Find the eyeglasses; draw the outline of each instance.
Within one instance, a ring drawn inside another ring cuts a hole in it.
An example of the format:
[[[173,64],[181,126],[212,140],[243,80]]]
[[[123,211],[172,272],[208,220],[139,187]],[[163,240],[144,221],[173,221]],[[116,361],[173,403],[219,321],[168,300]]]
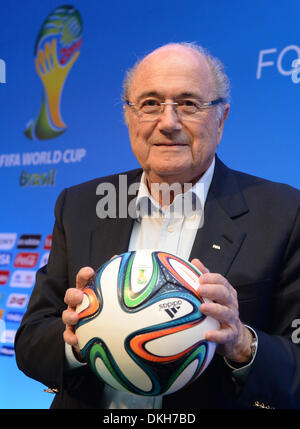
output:
[[[176,102],[161,102],[155,99],[145,99],[138,103],[132,103],[128,100],[126,100],[126,103],[133,111],[138,117],[140,121],[144,122],[149,121],[153,121],[157,120],[164,110],[165,106],[169,105],[174,106],[177,115],[180,119],[185,120],[199,120],[201,113],[206,109],[212,106],[225,102],[225,98],[219,98],[208,102],[203,102],[199,100],[183,99]]]

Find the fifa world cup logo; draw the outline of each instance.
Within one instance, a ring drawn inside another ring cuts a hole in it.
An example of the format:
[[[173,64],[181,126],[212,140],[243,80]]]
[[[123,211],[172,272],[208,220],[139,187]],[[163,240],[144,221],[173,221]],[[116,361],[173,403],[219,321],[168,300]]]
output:
[[[139,269],[139,275],[137,279],[137,283],[141,285],[142,285],[146,284],[148,280],[147,279],[145,276],[145,269]]]
[[[54,138],[60,135],[66,130],[67,126],[62,117],[61,110],[61,106],[63,90],[66,79],[72,68],[79,56],[82,43],[82,21],[79,12],[72,6],[63,6],[55,9],[48,17],[42,26],[38,36],[35,48],[35,57],[34,61],[36,71],[43,85],[43,97],[39,113],[36,120],[30,120],[27,125],[24,133],[28,138],[33,139],[46,140]]]

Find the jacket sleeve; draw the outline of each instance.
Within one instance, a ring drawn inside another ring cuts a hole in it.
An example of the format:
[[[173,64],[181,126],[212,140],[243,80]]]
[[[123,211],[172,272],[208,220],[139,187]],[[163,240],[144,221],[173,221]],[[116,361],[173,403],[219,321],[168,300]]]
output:
[[[64,298],[65,292],[68,287],[67,258],[65,238],[62,223],[62,211],[64,203],[66,191],[63,191],[58,198],[55,209],[55,222],[53,233],[52,247],[47,265],[38,270],[36,277],[36,283],[33,291],[25,314],[16,335],[15,344],[16,359],[18,367],[28,376],[35,379],[52,388],[60,388],[62,381],[62,373],[64,365],[64,344],[63,335],[64,327],[61,317],[62,312],[66,307],[64,303]]]
[[[279,271],[279,275],[274,293],[273,311],[270,327],[267,332],[256,330],[258,338],[258,351],[244,386],[240,389],[239,399],[246,402],[259,407],[282,408],[299,408],[300,404],[300,348],[295,330],[296,322],[300,317],[300,210],[298,210]]]

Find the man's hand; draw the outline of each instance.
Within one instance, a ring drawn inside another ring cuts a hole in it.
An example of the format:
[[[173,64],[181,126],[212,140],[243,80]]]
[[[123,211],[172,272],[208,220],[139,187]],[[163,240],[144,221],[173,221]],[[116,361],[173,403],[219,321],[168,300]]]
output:
[[[250,361],[251,357],[251,350],[252,334],[243,324],[239,318],[239,312],[237,296],[237,292],[225,278],[219,274],[211,273],[198,259],[194,259],[190,262],[197,267],[202,273],[199,279],[199,283],[198,292],[200,296],[209,299],[214,302],[210,302],[201,304],[201,312],[218,320],[220,324],[220,329],[206,332],[206,340],[214,342],[218,344],[218,353],[232,361],[240,363],[245,363]]]
[[[85,267],[80,269],[76,277],[76,287],[67,289],[64,299],[64,302],[69,306],[62,314],[62,322],[66,325],[65,330],[63,336],[66,343],[72,346],[75,356],[80,360],[82,359],[78,345],[78,341],[77,337],[75,333],[75,326],[79,320],[78,315],[76,312],[76,306],[81,304],[84,295],[82,290],[87,284],[91,279],[95,273],[91,267]]]

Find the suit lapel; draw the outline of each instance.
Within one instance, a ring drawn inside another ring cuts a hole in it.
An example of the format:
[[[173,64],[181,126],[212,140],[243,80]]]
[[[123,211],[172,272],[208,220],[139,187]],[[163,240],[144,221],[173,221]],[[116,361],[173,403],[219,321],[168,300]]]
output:
[[[202,228],[198,230],[194,244],[191,252],[190,259],[197,258],[212,272],[217,272],[226,276],[234,259],[236,256],[247,234],[237,226],[235,220],[249,211],[246,203],[238,185],[234,172],[226,167],[217,157],[214,175],[205,205],[204,216],[204,224]]]
[[[97,269],[115,255],[123,253],[127,251],[129,242],[134,220],[129,218],[125,219],[115,218],[117,219],[102,220],[101,225],[91,233],[90,252],[90,260],[91,266],[95,269]]]

